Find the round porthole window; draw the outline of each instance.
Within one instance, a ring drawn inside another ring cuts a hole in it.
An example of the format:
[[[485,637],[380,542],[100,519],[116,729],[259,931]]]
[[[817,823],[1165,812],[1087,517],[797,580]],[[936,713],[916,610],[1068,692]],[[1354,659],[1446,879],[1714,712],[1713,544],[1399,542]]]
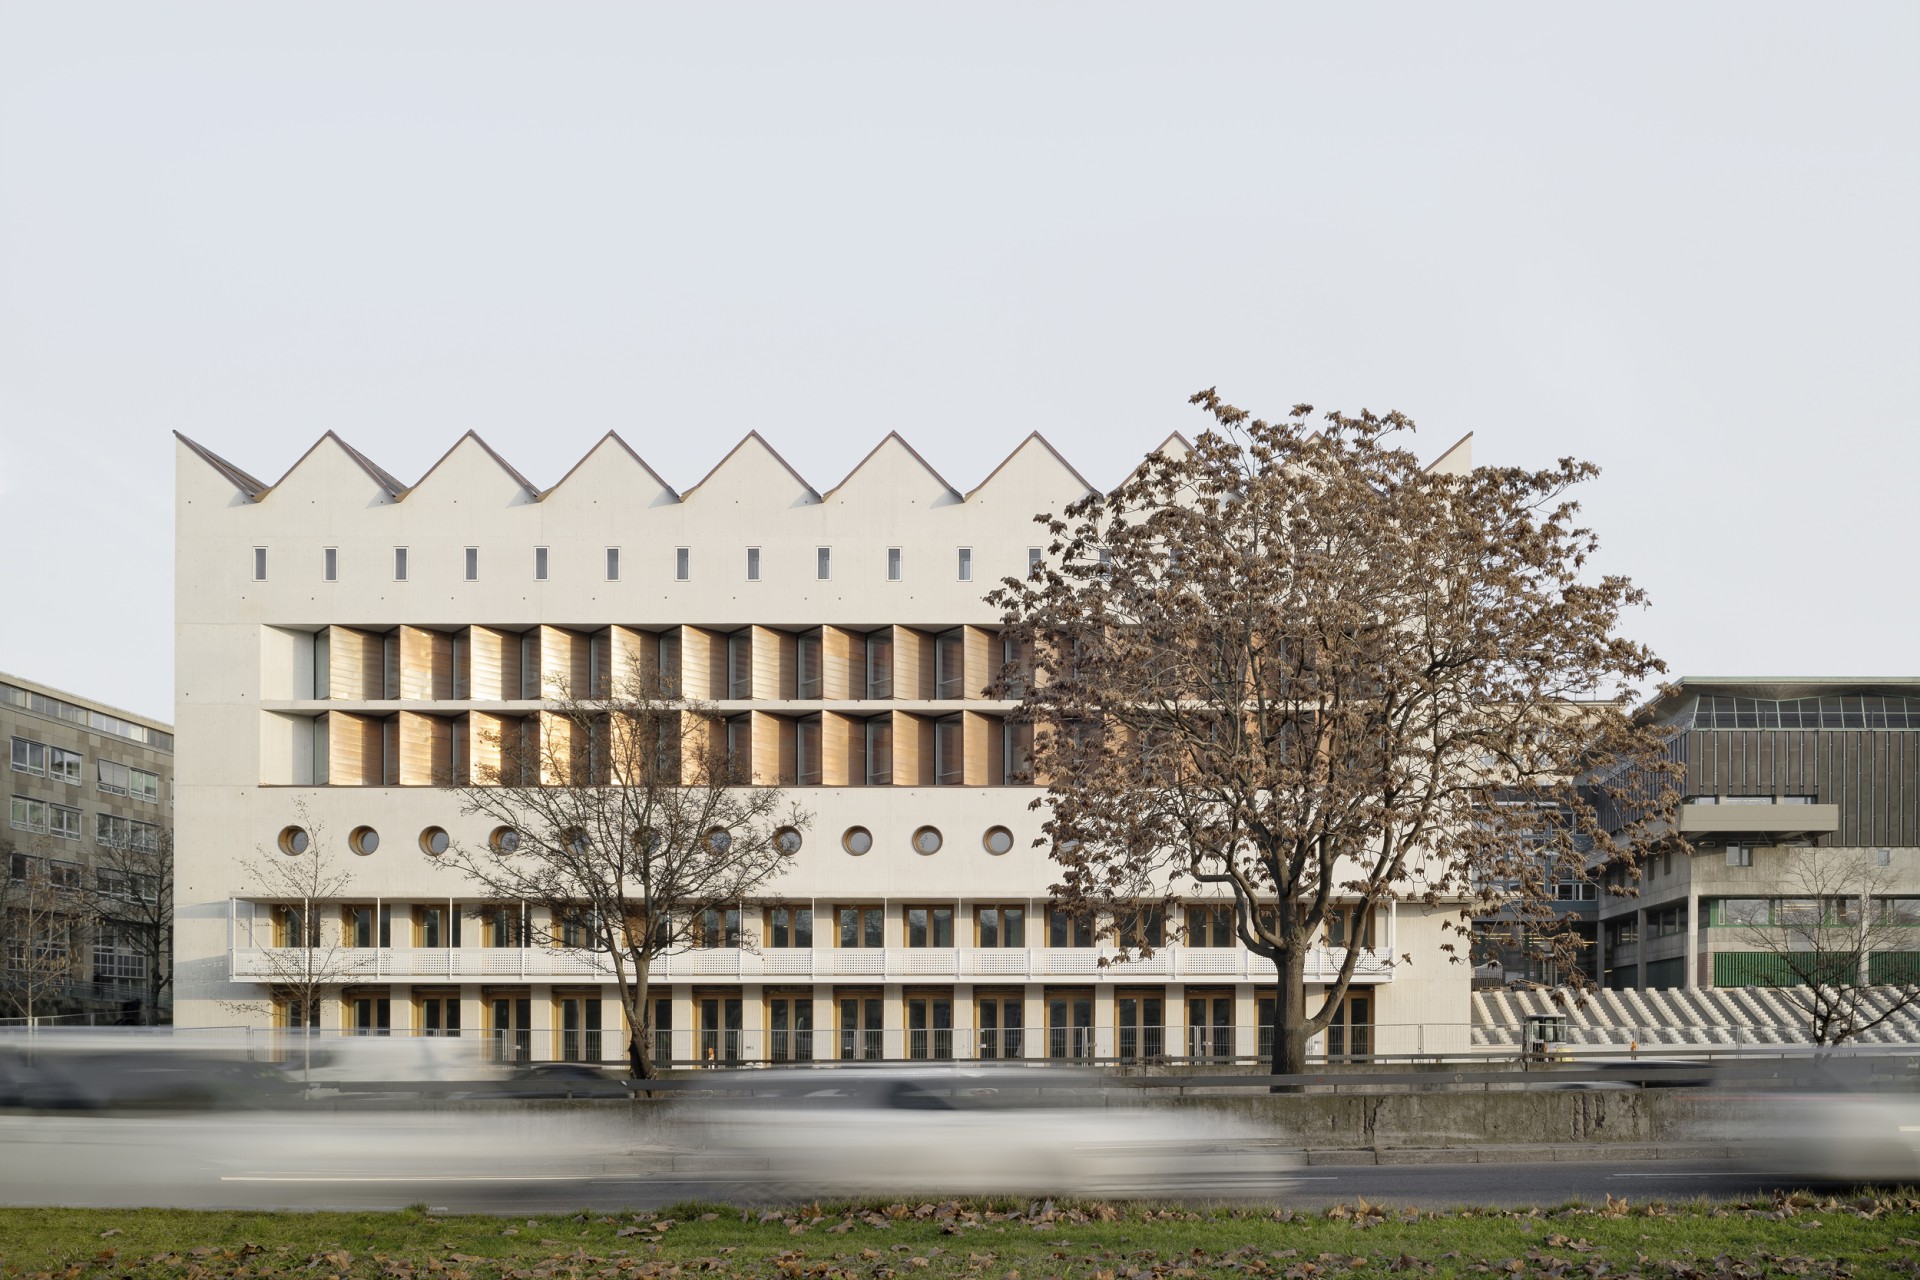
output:
[[[278,838],[278,845],[282,852],[290,856],[297,856],[305,853],[310,846],[310,837],[306,830],[298,826],[288,826],[281,831]]]
[[[516,852],[520,844],[521,836],[517,829],[510,826],[502,826],[494,829],[489,838],[489,845],[494,853],[504,855]]]
[[[933,826],[922,826],[913,833],[912,842],[915,851],[923,855],[937,853],[943,845],[943,838],[941,832]]]
[[[994,826],[987,829],[983,837],[983,847],[992,855],[1003,855],[1009,852],[1013,846],[1014,839],[1010,830],[1003,826]]]
[[[563,840],[565,848],[571,853],[578,855],[584,854],[591,849],[591,838],[585,830],[580,828],[570,828],[563,833]]]
[[[373,854],[379,847],[379,836],[376,830],[367,826],[358,826],[351,831],[349,837],[349,845],[355,853],[363,856]]]
[[[803,841],[800,831],[796,827],[788,826],[779,829],[775,834],[774,843],[779,852],[786,856],[792,856],[798,853],[802,847]]]
[[[630,838],[630,843],[635,850],[643,855],[652,855],[657,853],[663,845],[664,839],[659,832],[651,830],[635,831]]]
[[[865,854],[872,848],[873,840],[870,832],[866,827],[856,826],[847,829],[843,835],[842,844],[847,852],[856,856]]]
[[[445,829],[432,825],[420,833],[419,841],[422,851],[432,856],[439,856],[445,853],[450,846],[450,839]]]
[[[706,845],[713,854],[724,854],[730,849],[732,842],[731,832],[723,828],[714,828],[706,833]]]

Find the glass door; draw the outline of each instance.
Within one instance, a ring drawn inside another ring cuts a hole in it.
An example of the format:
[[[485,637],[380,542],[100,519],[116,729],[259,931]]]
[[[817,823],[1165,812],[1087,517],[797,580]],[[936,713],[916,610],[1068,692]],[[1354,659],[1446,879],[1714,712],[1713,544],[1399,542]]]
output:
[[[981,994],[977,999],[978,1056],[983,1059],[1020,1058],[1023,1054],[1023,1000],[1018,994]]]
[[[1093,998],[1090,991],[1050,992],[1047,997],[1048,1019],[1048,1056],[1052,1058],[1089,1059],[1093,1056]]]
[[[908,1029],[908,1058],[920,1060],[946,1060],[952,1058],[952,1000],[946,996],[925,995],[908,997],[906,1006]]]

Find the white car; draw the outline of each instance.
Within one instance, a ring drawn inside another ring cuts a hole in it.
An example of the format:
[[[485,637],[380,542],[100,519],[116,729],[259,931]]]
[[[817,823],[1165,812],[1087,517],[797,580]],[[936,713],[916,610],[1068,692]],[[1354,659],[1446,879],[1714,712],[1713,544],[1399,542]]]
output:
[[[729,1083],[748,1095],[682,1104],[685,1141],[705,1153],[705,1164],[776,1191],[804,1194],[1000,1194],[1095,1196],[1272,1194],[1300,1160],[1265,1131],[1204,1107],[1156,1105],[1140,1091],[1116,1086],[1097,1074],[1058,1067],[1010,1067],[844,1068],[750,1073]]]

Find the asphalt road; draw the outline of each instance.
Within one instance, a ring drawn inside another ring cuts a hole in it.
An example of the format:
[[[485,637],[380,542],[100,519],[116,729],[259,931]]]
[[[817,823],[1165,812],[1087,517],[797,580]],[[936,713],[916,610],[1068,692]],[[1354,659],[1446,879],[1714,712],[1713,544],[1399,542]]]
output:
[[[792,1181],[772,1185],[752,1170],[661,1156],[660,1148],[565,1115],[389,1116],[374,1122],[325,1115],[288,1117],[217,1113],[143,1118],[87,1116],[0,1116],[0,1203],[17,1206],[351,1209],[391,1209],[421,1202],[436,1210],[501,1214],[652,1209],[692,1199],[760,1204],[802,1201],[816,1190]],[[1117,1193],[1143,1197],[1249,1201],[1312,1208],[1363,1197],[1369,1202],[1438,1208],[1466,1204],[1514,1206],[1621,1197],[1634,1201],[1742,1197],[1805,1184],[1789,1170],[1747,1170],[1735,1161],[1600,1160],[1590,1162],[1305,1167],[1246,1176],[1230,1173],[1141,1181]]]

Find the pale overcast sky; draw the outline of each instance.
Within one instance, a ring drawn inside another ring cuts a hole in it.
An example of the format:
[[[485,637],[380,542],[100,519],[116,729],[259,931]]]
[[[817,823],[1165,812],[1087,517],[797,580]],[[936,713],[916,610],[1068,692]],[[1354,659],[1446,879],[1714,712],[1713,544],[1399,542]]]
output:
[[[1479,462],[1533,464],[1570,452],[1605,467],[1586,505],[1608,548],[1604,564],[1647,585],[1655,606],[1630,622],[1682,674],[1920,674],[1920,590],[1914,567],[1920,348],[1920,5],[900,5],[82,4],[0,2],[0,668],[170,718],[172,436],[176,428],[270,481],[329,427],[409,482],[469,427],[545,486],[611,427],[682,488],[755,427],[819,487],[833,484],[889,429],[898,429],[960,488],[977,483],[1029,430],[1040,429],[1097,484],[1114,480],[1171,430],[1202,426],[1185,397],[1208,384],[1248,409],[1277,414],[1293,403],[1409,412],[1428,455],[1473,430]]]

